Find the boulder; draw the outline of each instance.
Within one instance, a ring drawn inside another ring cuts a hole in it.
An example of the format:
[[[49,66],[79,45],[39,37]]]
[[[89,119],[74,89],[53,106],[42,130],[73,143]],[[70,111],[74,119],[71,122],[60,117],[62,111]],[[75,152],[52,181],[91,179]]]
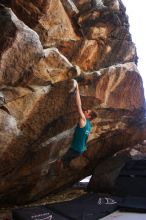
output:
[[[1,32],[0,39],[0,142],[0,158],[1,162],[0,173],[0,204],[18,204],[33,201],[71,185],[85,177],[94,173],[100,163],[120,150],[128,147],[132,147],[146,139],[145,102],[142,80],[136,66],[137,58],[136,50],[131,38],[128,27],[128,21],[122,1],[104,1],[104,8],[94,7],[93,1],[66,1],[62,0],[48,1],[25,1],[13,0],[13,9],[17,15],[9,8],[0,5],[0,28]],[[96,118],[91,121],[92,131],[88,141],[88,149],[84,154],[71,161],[70,167],[59,171],[56,163],[68,149],[71,142],[76,124],[79,118],[75,102],[75,96],[69,93],[72,85],[71,81],[72,77],[78,81],[83,108],[93,109],[96,113]]]

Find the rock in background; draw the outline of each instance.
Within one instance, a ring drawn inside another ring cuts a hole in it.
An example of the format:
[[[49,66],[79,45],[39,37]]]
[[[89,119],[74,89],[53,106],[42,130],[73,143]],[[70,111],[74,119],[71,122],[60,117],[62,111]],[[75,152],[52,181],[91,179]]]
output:
[[[0,28],[1,32],[0,41],[0,158],[1,162],[0,173],[0,203],[23,203],[36,200],[51,193],[71,185],[86,176],[91,175],[101,162],[120,150],[142,142],[146,137],[145,104],[142,80],[137,68],[137,56],[135,46],[131,39],[127,15],[125,13],[125,8],[120,0],[105,1],[57,0],[26,1],[15,0],[6,5],[13,9],[0,6]],[[73,135],[74,127],[78,120],[78,115],[74,98],[69,95],[72,78],[76,78],[79,84],[82,102],[84,107],[92,108],[98,116],[92,121],[92,131],[88,143],[88,150],[81,156],[71,161],[71,167],[64,170],[60,173],[56,173],[56,162],[67,150]]]

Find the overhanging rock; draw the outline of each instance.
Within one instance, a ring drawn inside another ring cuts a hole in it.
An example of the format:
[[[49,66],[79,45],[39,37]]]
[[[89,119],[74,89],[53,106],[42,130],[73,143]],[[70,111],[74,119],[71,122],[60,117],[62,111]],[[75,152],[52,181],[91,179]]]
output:
[[[131,39],[128,27],[128,22],[124,7],[121,1],[112,1],[112,5],[105,1],[106,10],[95,9],[89,0],[84,3],[80,1],[69,1],[65,2],[60,0],[52,1],[17,1],[13,0],[13,9],[18,17],[9,9],[0,5],[0,28],[1,32],[0,41],[0,136],[0,203],[23,203],[35,200],[46,195],[71,185],[86,176],[91,175],[102,160],[124,148],[131,147],[143,141],[146,137],[145,104],[142,80],[136,66],[137,58],[135,47]],[[88,142],[88,149],[85,154],[73,160],[70,167],[57,174],[56,169],[56,162],[67,150],[72,139],[75,125],[79,120],[74,97],[69,95],[72,77],[78,80],[83,106],[93,109],[98,115],[92,122],[92,132]],[[27,25],[18,19],[20,18],[26,23],[26,15],[28,15]],[[56,15],[52,21],[53,14]],[[119,21],[118,25],[115,20]]]

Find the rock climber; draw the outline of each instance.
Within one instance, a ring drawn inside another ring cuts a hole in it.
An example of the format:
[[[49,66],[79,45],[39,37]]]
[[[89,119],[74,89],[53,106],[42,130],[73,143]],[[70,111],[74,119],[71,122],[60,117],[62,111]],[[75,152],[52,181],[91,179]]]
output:
[[[79,88],[78,84],[76,80],[72,80],[73,84],[73,86],[70,92],[70,94],[75,95],[75,99],[79,116],[79,120],[76,126],[73,138],[70,146],[68,150],[62,158],[58,163],[59,163],[61,167],[65,167],[69,166],[71,160],[77,157],[85,152],[87,148],[87,140],[89,135],[91,131],[91,127],[90,120],[96,116],[95,112],[94,112],[90,109],[82,109],[82,107],[80,95]]]

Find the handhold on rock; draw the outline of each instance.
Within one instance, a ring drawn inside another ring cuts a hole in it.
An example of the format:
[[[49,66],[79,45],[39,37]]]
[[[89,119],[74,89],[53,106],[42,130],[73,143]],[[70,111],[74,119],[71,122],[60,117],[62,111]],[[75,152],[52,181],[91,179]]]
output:
[[[72,93],[72,95],[75,91],[78,85],[77,81],[74,79],[72,79],[71,82],[72,83],[72,87],[69,92],[70,93]]]

